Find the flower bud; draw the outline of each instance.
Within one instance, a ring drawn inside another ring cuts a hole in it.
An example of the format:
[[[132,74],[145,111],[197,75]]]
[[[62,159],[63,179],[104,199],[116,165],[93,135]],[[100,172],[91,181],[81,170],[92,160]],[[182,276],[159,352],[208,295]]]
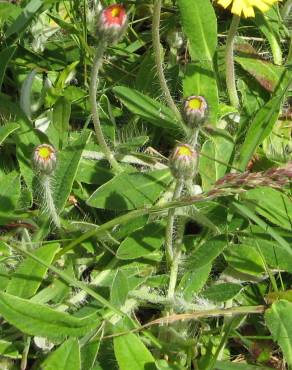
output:
[[[97,27],[100,37],[109,43],[113,44],[117,42],[122,37],[127,25],[127,15],[125,9],[122,5],[118,4],[114,4],[107,7],[101,11],[99,15]]]
[[[54,170],[56,165],[56,151],[53,146],[46,144],[41,144],[36,147],[33,154],[33,163],[36,170],[43,174],[47,174],[47,175],[51,174]]]
[[[186,120],[192,129],[193,128],[197,127],[201,124],[206,120],[207,115],[208,105],[204,97],[200,96],[191,96],[186,99],[184,107],[184,113]]]
[[[186,144],[178,144],[169,159],[170,168],[172,173],[175,178],[180,179],[182,178],[187,179],[194,177],[197,171],[198,161],[198,155],[197,151],[193,149],[190,145]]]

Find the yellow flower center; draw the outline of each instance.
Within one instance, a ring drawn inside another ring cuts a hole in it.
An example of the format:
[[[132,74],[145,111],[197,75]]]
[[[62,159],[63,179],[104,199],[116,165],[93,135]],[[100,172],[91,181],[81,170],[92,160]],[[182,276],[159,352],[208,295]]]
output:
[[[116,7],[111,10],[111,14],[113,18],[118,17],[119,17],[121,10],[119,7]]]
[[[50,159],[52,152],[52,150],[48,147],[41,147],[38,152],[39,156],[43,159],[46,160]]]
[[[192,156],[192,152],[190,148],[186,146],[181,146],[180,148],[179,146],[178,153],[177,151],[178,155],[183,156]]]
[[[201,100],[197,98],[193,98],[195,99],[191,99],[188,103],[188,107],[191,109],[195,109],[197,110],[201,108],[202,104]]]

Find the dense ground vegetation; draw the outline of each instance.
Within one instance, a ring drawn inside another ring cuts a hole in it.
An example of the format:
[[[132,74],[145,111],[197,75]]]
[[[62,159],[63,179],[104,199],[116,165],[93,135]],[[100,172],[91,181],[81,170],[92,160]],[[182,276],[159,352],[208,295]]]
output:
[[[0,369],[65,370],[213,370],[292,369],[292,218],[291,187],[292,169],[291,116],[292,83],[291,0],[262,0],[172,0],[124,1],[123,7],[106,0],[20,0],[0,2],[0,321]]]

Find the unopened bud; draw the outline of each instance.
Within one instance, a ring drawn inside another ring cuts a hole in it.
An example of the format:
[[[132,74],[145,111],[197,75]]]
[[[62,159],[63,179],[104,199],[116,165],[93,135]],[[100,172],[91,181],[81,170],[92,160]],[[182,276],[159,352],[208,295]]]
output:
[[[192,128],[197,127],[205,121],[207,117],[208,105],[204,97],[200,96],[191,96],[186,99],[184,107],[184,112],[185,118],[187,122],[190,126]]]
[[[186,144],[178,144],[169,159],[170,168],[172,173],[175,178],[180,179],[182,178],[187,179],[194,177],[197,171],[198,161],[198,155],[197,151],[193,149],[190,145]]]
[[[51,174],[54,170],[56,165],[56,151],[53,146],[46,144],[41,144],[35,148],[33,155],[33,163],[36,170],[43,174],[47,174],[47,175]]]
[[[97,27],[100,37],[109,43],[112,44],[116,43],[123,35],[127,25],[127,15],[124,7],[120,4],[114,4],[107,7],[101,11],[99,15]]]

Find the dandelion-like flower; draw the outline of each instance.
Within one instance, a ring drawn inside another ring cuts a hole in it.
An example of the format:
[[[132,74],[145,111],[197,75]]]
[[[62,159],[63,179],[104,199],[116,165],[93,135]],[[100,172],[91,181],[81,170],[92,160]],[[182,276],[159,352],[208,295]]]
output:
[[[184,109],[184,113],[186,120],[191,127],[196,127],[205,121],[207,114],[208,106],[206,101],[204,97],[200,96],[190,96],[185,100]]]
[[[55,168],[56,164],[56,151],[53,146],[52,146],[48,144],[41,144],[36,147],[33,154],[33,163],[35,168],[40,172],[48,175],[52,173]]]
[[[102,37],[109,43],[116,43],[122,36],[126,28],[127,24],[127,15],[124,7],[120,4],[114,4],[109,6],[102,10],[99,16],[98,23],[98,31],[101,37]]]
[[[190,145],[186,144],[178,144],[174,150],[169,159],[170,168],[172,173],[175,178],[179,179],[183,178],[184,179],[188,179],[194,177],[197,171],[198,161],[198,155],[197,151],[193,149]]]
[[[255,9],[255,7],[259,9],[260,11],[265,12],[269,10],[271,6],[281,0],[217,0],[217,3],[226,8],[231,4],[232,4],[231,12],[239,16],[244,15],[244,17],[255,17],[254,7]]]

